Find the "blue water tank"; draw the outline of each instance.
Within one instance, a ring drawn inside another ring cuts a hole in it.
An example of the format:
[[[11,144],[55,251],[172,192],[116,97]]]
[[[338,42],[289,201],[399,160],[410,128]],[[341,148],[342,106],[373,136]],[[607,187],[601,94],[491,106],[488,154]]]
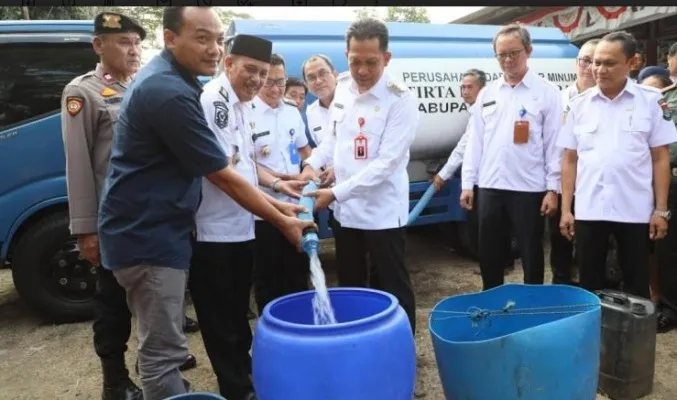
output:
[[[450,297],[437,304],[430,314],[429,325],[439,373],[446,399],[517,400],[595,400],[598,383],[598,372],[600,364],[601,312],[600,299],[592,293],[576,287],[560,285],[529,285],[507,284],[484,292]]]
[[[416,371],[416,356],[414,340],[407,316],[395,297],[382,291],[359,288],[336,288],[328,290],[338,324],[329,325],[314,325],[312,301],[315,291],[297,293],[278,298],[266,306],[257,324],[252,347],[253,377],[257,400],[413,400]]]
[[[460,95],[462,73],[471,68],[478,68],[488,73],[488,80],[498,79],[502,74],[492,46],[492,39],[501,26],[404,23],[388,23],[389,35],[389,50],[393,54],[387,68],[388,72],[409,86],[419,99],[420,123],[416,138],[410,149],[411,157],[409,172],[411,181],[428,180],[423,161],[448,157],[464,132],[468,117],[467,109]],[[332,21],[275,21],[237,20],[230,25],[227,35],[231,36],[239,33],[259,36],[273,41],[273,51],[283,55],[288,75],[302,78],[301,64],[313,54],[321,53],[329,57],[339,73],[348,70],[345,35],[350,22]],[[532,38],[533,52],[529,61],[530,68],[564,89],[575,81],[576,74],[576,58],[578,50],[558,28],[528,27]],[[315,100],[309,95],[308,102]]]

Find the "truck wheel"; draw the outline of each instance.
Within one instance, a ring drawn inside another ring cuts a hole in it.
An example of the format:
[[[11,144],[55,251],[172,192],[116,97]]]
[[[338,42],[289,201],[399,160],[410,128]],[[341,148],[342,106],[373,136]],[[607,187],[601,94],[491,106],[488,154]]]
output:
[[[93,319],[94,311],[93,297],[96,287],[97,271],[95,266],[80,257],[75,238],[70,235],[68,213],[58,212],[42,219],[28,229],[20,238],[13,252],[12,273],[15,286],[20,296],[26,303],[52,322],[59,323],[78,322]]]

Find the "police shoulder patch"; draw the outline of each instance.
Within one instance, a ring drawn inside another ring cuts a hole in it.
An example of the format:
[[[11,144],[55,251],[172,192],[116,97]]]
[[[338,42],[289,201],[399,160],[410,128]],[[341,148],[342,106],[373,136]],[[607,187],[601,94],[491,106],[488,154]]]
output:
[[[226,127],[228,123],[228,109],[227,104],[221,101],[217,101],[213,103],[215,108],[214,115],[214,122],[216,126],[222,129]]]
[[[662,111],[663,119],[669,122],[672,118],[672,113],[670,108],[668,104],[664,98],[662,98],[658,100],[658,105],[661,107]]]
[[[68,113],[73,117],[80,113],[84,105],[84,98],[79,96],[67,96],[66,99],[66,108]]]

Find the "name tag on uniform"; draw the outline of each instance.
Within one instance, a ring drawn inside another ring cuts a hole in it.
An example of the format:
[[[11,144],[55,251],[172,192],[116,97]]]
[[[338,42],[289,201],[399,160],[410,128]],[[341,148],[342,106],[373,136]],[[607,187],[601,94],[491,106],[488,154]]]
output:
[[[295,165],[299,164],[300,160],[300,159],[297,147],[296,147],[295,143],[289,143],[289,151],[290,159],[291,163]]]
[[[367,139],[364,135],[360,134],[355,138],[354,143],[354,150],[355,154],[354,155],[355,159],[361,159],[363,160],[368,158],[368,143]]]
[[[107,104],[111,105],[118,104],[122,102],[122,97],[116,97],[112,98],[104,98],[104,102]]]
[[[524,144],[528,143],[529,135],[529,121],[524,120],[526,113],[526,111],[523,106],[519,111],[520,119],[521,120],[515,121],[514,128],[513,142],[516,144]]]
[[[252,140],[255,141],[259,138],[270,134],[270,131],[266,131],[258,133],[252,135]]]
[[[490,101],[483,104],[482,107],[486,107],[497,104],[495,100],[492,101]]]
[[[316,132],[322,129],[322,127],[320,126],[316,127],[313,129],[313,132]]]

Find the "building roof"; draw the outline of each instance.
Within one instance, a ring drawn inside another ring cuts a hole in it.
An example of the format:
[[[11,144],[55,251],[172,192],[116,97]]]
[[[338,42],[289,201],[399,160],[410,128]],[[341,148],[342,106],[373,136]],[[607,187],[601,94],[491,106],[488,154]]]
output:
[[[477,11],[457,19],[450,22],[450,24],[475,24],[498,25],[502,25],[506,23],[511,22],[521,17],[547,7],[519,6],[512,7],[485,7]]]

